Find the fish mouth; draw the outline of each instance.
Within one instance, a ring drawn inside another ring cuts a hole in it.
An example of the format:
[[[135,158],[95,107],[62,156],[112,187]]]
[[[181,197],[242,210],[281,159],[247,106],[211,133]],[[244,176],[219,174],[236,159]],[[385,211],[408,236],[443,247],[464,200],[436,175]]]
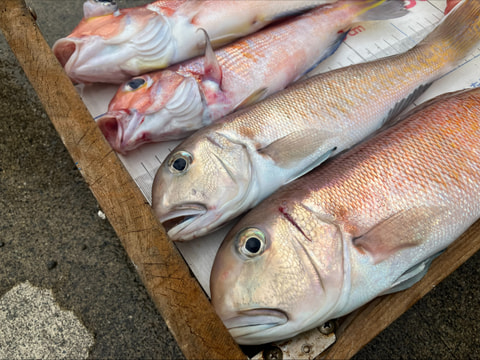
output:
[[[122,65],[132,57],[134,53],[128,46],[116,47],[108,44],[106,40],[99,36],[93,35],[87,38],[65,38],[57,40],[52,49],[55,55],[67,74],[74,82],[81,83],[90,83],[103,82],[115,84],[124,82],[132,76],[130,72],[123,70]]]
[[[114,150],[124,155],[128,152],[136,148],[142,144],[142,141],[137,141],[134,137],[135,131],[142,122],[144,117],[141,113],[125,110],[120,110],[122,111],[107,112],[96,119],[97,124],[106,139]]]
[[[180,241],[193,239],[194,235],[190,228],[194,224],[204,215],[207,213],[207,208],[201,204],[190,204],[179,206],[169,212],[165,215],[159,217],[159,220],[162,224],[170,238],[175,241]]]
[[[222,321],[236,341],[240,343],[249,343],[249,338],[258,336],[258,333],[287,323],[289,319],[287,314],[283,310],[268,308],[263,308],[259,309],[241,311],[235,316],[225,319],[222,318]]]
[[[61,39],[56,42],[53,48],[53,51],[58,60],[62,66],[63,67],[65,67],[68,62],[72,57],[77,49],[77,45],[75,41],[71,40],[72,39],[64,38],[66,39]]]

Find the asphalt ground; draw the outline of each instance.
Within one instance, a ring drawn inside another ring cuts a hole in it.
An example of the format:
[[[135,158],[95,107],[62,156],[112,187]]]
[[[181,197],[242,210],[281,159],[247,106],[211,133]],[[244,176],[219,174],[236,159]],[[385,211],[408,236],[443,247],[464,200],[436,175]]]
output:
[[[182,359],[183,355],[148,295],[111,225],[100,216],[98,204],[74,164],[4,38],[0,35],[0,330],[0,359],[20,358],[113,359]],[[480,254],[477,253],[358,353],[356,359],[463,359],[480,358],[480,306]],[[27,0],[37,13],[39,26],[49,44],[71,32],[82,16],[82,0]],[[121,7],[141,5],[148,1],[117,1]]]

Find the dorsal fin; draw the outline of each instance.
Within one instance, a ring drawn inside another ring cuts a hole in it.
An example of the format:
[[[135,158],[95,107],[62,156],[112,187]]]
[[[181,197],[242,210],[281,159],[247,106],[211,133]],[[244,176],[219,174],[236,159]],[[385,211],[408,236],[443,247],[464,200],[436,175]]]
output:
[[[198,29],[203,32],[205,36],[204,64],[204,80],[208,80],[213,81],[218,84],[221,89],[222,82],[222,70],[217,58],[210,41],[208,34],[203,28]]]

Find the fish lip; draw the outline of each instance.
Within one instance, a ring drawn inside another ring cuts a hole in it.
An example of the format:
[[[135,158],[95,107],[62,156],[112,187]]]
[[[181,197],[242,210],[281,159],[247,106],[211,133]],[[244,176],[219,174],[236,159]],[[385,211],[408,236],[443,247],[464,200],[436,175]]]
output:
[[[96,119],[97,124],[105,137],[114,150],[124,155],[129,151],[135,149],[139,144],[131,141],[135,133],[135,131],[142,122],[144,118],[144,115],[136,111],[122,110],[117,111],[111,111],[104,114]]]
[[[279,309],[267,308],[260,308],[258,309],[246,310],[237,312],[234,316],[227,318],[222,318],[222,321],[236,341],[240,343],[248,343],[248,341],[251,336],[256,337],[260,332],[268,330],[275,327],[283,325],[289,321],[287,313]]]
[[[193,223],[197,222],[201,217],[207,213],[207,208],[204,204],[193,203],[191,204],[186,204],[178,206],[170,210],[167,214],[159,216],[158,218],[167,232],[168,236],[173,240],[179,240],[177,241],[188,240],[191,238],[192,234],[189,233],[189,229]]]
[[[57,40],[53,46],[52,50],[54,54],[64,69],[67,64],[73,62],[72,58],[77,50],[77,41],[69,38],[63,38],[58,40]]]
[[[256,309],[244,310],[237,312],[237,315],[222,320],[229,331],[230,329],[240,328],[263,325],[272,325],[269,327],[277,326],[283,324],[287,322],[289,318],[287,314],[283,311],[279,309],[271,308],[258,308]],[[272,320],[266,323],[265,322],[259,323],[260,319],[267,320]]]

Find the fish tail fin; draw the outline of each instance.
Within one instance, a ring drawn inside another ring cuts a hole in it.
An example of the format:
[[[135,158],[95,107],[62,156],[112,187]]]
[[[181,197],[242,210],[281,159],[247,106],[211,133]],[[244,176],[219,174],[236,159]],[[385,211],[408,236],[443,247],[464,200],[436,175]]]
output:
[[[357,14],[357,21],[367,21],[384,20],[396,18],[406,15],[408,11],[405,7],[405,2],[402,0],[366,0],[359,4],[360,7],[359,14]],[[354,2],[359,3],[355,0]]]
[[[415,47],[427,47],[432,49],[432,51],[443,57],[444,61],[456,64],[466,56],[480,40],[480,1],[476,0],[463,0],[447,15],[442,20],[434,30]]]

